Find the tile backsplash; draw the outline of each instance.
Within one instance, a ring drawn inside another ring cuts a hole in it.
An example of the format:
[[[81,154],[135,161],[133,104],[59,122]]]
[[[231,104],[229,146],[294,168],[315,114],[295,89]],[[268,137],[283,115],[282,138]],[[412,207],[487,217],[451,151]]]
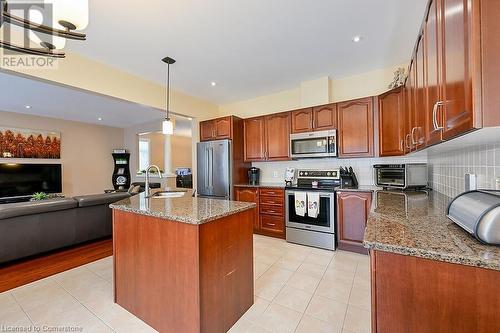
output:
[[[465,173],[477,174],[477,185],[479,189],[495,189],[496,185],[496,178],[500,177],[500,144],[479,144],[481,145],[469,146],[446,152],[436,151],[428,152],[429,174],[429,181],[432,188],[450,197],[453,197],[465,191]]]
[[[294,167],[297,169],[325,169],[352,166],[358,179],[359,185],[374,185],[373,165],[385,163],[395,164],[406,163],[426,163],[428,158],[424,157],[395,157],[373,158],[345,159],[330,158],[326,159],[307,159],[294,161],[276,162],[253,162],[252,165],[261,169],[261,173],[260,177],[262,182],[280,182],[284,181],[284,175],[287,167]]]

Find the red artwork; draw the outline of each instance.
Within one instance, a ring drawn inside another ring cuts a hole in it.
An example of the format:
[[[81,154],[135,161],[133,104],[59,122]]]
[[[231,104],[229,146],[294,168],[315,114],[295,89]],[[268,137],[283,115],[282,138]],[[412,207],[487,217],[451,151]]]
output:
[[[60,146],[61,148],[60,134],[55,132],[49,132],[37,130],[9,128],[4,128],[0,127],[0,158],[35,158],[60,159]]]

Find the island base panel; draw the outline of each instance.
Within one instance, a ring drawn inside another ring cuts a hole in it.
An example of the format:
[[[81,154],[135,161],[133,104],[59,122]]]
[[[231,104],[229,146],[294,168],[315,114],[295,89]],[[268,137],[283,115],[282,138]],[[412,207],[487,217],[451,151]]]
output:
[[[153,217],[115,210],[113,210],[115,302],[160,332],[226,332],[253,303],[253,249],[252,222],[256,209],[252,209],[200,225],[175,222]]]

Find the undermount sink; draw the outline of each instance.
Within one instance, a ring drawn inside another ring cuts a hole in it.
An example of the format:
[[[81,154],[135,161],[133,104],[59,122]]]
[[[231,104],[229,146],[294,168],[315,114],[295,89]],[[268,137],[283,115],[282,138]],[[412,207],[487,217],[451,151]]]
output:
[[[182,197],[185,195],[186,191],[159,191],[161,192],[157,192],[152,195],[151,198],[175,198]]]

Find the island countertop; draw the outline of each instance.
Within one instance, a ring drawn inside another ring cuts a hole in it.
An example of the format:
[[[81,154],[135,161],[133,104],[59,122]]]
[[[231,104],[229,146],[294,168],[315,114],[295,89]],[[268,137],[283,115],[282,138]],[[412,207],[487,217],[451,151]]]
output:
[[[447,218],[446,210],[451,199],[435,191],[407,192],[383,191],[375,191],[372,208],[367,223],[364,239],[364,246],[371,249],[465,265],[500,270],[500,247],[484,245]]]
[[[122,200],[108,206],[113,209],[149,216],[155,217],[167,220],[198,225],[206,223],[223,217],[232,215],[256,207],[255,203],[244,202],[216,199],[192,197],[193,191],[188,189],[184,196],[175,198],[146,198],[143,193]],[[154,193],[162,190],[157,190]]]

